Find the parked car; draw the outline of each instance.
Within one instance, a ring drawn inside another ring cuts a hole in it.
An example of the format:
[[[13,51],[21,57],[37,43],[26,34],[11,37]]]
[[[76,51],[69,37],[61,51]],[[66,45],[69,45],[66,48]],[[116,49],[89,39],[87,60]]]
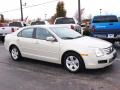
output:
[[[81,33],[81,32],[80,28],[81,30],[80,24],[79,26],[77,20],[73,19],[75,18],[63,17],[60,17],[56,18],[56,19],[54,23],[55,24],[60,25],[62,27],[66,27],[74,30]]]
[[[120,22],[118,22],[118,20],[117,16],[113,15],[103,15],[99,16],[94,16],[91,22],[90,28],[90,32],[91,36],[103,39],[108,40],[114,43],[116,41],[120,41]]]
[[[0,31],[0,39],[3,43],[4,42],[4,38],[6,35],[16,31],[20,29],[19,28],[26,26],[27,25],[23,22],[12,22],[8,24],[1,24]]]
[[[27,23],[19,21],[20,22],[13,22],[9,23],[9,27],[23,27],[27,26]]]
[[[32,24],[30,25],[48,25],[50,24],[46,21],[35,21],[30,23]]]
[[[116,51],[111,43],[103,40],[91,37],[85,36],[83,36],[77,32],[71,29],[65,28],[55,25],[46,26],[46,25],[41,25],[36,26],[31,26],[23,28],[11,34],[8,34],[5,38],[5,48],[9,51],[11,56],[13,60],[18,61],[16,60],[21,60],[22,57],[25,57],[40,60],[64,65],[65,68],[69,71],[74,73],[80,71],[80,70],[85,68],[90,69],[94,69],[103,68],[112,64],[116,56]]]

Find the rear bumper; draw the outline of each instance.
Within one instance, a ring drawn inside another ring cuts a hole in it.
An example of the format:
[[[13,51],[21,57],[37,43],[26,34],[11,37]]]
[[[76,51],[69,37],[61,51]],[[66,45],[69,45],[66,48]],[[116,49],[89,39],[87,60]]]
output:
[[[109,41],[120,41],[120,38],[99,38],[102,39]]]
[[[96,34],[91,34],[92,37],[94,37],[106,40],[108,40],[112,41],[110,40],[115,41],[120,41],[120,34],[114,34],[114,37],[108,37],[108,34],[102,34],[98,33],[100,34],[96,33],[98,34],[94,33]]]

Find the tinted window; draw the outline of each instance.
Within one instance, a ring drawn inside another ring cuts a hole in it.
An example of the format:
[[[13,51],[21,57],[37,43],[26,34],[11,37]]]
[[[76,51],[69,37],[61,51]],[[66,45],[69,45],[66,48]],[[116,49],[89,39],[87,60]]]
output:
[[[116,16],[96,16],[95,18],[94,16],[93,23],[108,22],[118,22],[118,20]]]
[[[75,24],[75,22],[73,18],[59,18],[61,19],[57,19],[55,23],[56,24]]]
[[[10,23],[9,26],[21,27],[22,27],[22,26],[21,22],[12,22],[14,23]]]
[[[32,38],[33,36],[33,29],[31,28],[27,29],[25,29],[21,31],[22,32],[18,34],[18,36],[21,35],[21,37]]]
[[[45,22],[43,21],[35,21],[37,22],[32,22],[31,25],[45,25]]]
[[[37,39],[46,40],[46,38],[51,36],[53,36],[49,33],[50,32],[45,29],[41,28],[37,28],[36,31],[36,37]]]

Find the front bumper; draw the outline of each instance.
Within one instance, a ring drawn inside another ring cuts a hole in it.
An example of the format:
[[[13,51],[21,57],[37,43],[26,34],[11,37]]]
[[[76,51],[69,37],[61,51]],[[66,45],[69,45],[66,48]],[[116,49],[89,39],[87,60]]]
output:
[[[117,53],[115,49],[111,54],[100,57],[95,57],[93,58],[89,57],[88,59],[84,60],[86,69],[97,69],[106,67],[112,64],[117,56]],[[98,62],[101,61],[105,61],[101,63]]]

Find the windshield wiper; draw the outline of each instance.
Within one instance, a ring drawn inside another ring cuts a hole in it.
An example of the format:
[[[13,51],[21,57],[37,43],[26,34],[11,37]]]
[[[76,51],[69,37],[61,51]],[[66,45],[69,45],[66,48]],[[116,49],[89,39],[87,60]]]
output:
[[[81,36],[76,36],[78,37],[74,37],[74,39],[83,37]]]
[[[69,37],[62,37],[62,39],[73,39],[75,38]]]
[[[72,39],[81,38],[83,36],[79,36],[75,37],[62,37],[62,39]]]

